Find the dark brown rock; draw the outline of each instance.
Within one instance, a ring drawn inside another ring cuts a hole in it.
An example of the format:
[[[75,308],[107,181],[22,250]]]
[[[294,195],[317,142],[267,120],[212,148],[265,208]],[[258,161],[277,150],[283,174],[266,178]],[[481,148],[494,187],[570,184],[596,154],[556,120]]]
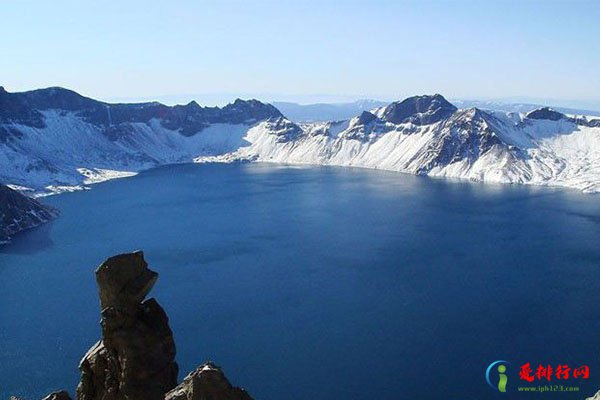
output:
[[[219,367],[210,362],[202,365],[188,375],[180,385],[176,387],[178,368],[175,362],[175,346],[167,315],[155,299],[144,299],[156,282],[158,274],[148,269],[142,251],[108,258],[97,270],[96,274],[102,309],[101,313],[102,339],[89,349],[80,363],[81,379],[77,392],[77,400],[253,400],[245,390],[231,385]],[[66,391],[51,394],[42,400],[72,400]]]
[[[135,308],[143,301],[154,285],[158,277],[157,273],[149,269],[141,251],[136,253],[124,254],[115,256],[108,259],[96,270],[96,279],[98,284],[101,308],[103,310],[108,307],[129,308]]]
[[[209,362],[200,366],[186,377],[182,383],[165,395],[165,400],[253,400],[245,390],[238,387],[233,387],[219,367]]]
[[[66,391],[58,391],[60,392],[56,392],[52,393],[43,399],[41,400],[71,400],[71,399],[69,395]]]
[[[97,282],[99,287],[102,319],[102,339],[91,348],[80,363],[81,381],[77,389],[77,400],[163,400],[165,393],[176,386],[178,369],[175,359],[175,345],[166,313],[154,299],[143,300],[156,281],[159,274],[148,269],[142,252],[114,256],[105,261],[96,271]]]

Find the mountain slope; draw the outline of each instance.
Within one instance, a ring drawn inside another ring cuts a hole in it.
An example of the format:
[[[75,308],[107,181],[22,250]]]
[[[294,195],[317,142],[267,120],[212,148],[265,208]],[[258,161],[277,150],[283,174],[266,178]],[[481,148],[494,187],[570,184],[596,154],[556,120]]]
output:
[[[252,144],[220,158],[224,160],[246,159],[271,162],[353,166],[391,170],[423,175],[458,178],[489,182],[553,185],[577,188],[590,193],[600,191],[600,120],[575,119],[546,108],[533,111],[527,115],[519,114],[489,113],[475,108],[458,110],[439,95],[414,97],[378,110],[375,114],[365,112],[358,117],[345,122],[297,125],[283,119],[262,123],[250,130],[245,139]]]
[[[194,102],[181,106],[168,107],[159,103],[109,104],[86,98],[66,89],[53,88],[21,93],[8,93],[0,88],[0,181],[31,188],[38,193],[58,192],[109,179],[130,175],[147,168],[168,163],[249,160],[272,162],[352,166],[390,170],[423,175],[468,179],[476,181],[566,186],[589,192],[600,192],[600,120],[569,116],[547,108],[541,108],[525,114],[484,111],[476,108],[458,109],[441,95],[416,96],[369,111],[357,112],[358,116],[348,120],[333,122],[298,124],[287,119],[274,107],[255,100],[238,100],[222,108],[200,106]]]
[[[4,185],[0,185],[0,243],[4,243],[10,240],[11,236],[25,230],[31,229],[49,221],[54,218],[57,214],[55,210],[41,204],[37,201],[26,196]]]
[[[0,180],[33,189],[38,192],[56,191],[117,177],[130,175],[134,172],[166,163],[189,162],[196,156],[218,154],[239,148],[243,143],[242,138],[249,127],[260,121],[283,117],[275,107],[254,100],[244,101],[238,100],[224,107],[201,107],[193,101],[186,105],[169,107],[158,103],[126,104],[110,104],[83,97],[76,93],[62,88],[50,88],[21,93],[9,93],[0,87]]]

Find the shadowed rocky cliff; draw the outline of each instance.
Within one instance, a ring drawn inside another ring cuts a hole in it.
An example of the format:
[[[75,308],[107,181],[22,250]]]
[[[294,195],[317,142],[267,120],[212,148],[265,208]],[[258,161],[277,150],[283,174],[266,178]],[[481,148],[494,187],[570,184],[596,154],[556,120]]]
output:
[[[246,391],[231,385],[219,367],[212,363],[203,364],[187,376],[181,384],[177,386],[178,367],[175,361],[175,344],[166,313],[155,299],[146,297],[156,282],[159,274],[149,269],[141,251],[112,257],[101,264],[96,272],[101,308],[102,338],[85,355],[80,363],[81,379],[77,392],[77,400],[253,400]],[[44,400],[70,400],[69,393],[63,391],[49,394]]]
[[[12,236],[20,232],[37,227],[53,219],[58,215],[58,211],[50,207],[43,205],[36,200],[26,196],[6,186],[0,184],[0,244],[8,242]]]

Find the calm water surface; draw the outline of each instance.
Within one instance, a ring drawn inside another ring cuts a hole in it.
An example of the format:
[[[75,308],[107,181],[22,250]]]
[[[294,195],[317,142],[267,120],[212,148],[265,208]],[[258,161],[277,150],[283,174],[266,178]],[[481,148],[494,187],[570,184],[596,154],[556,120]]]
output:
[[[262,164],[212,165],[175,165],[148,171],[136,177],[97,185],[92,190],[50,197],[44,200],[62,211],[61,217],[52,224],[22,235],[0,251],[0,400],[16,394],[33,400],[58,387],[73,390],[78,380],[77,362],[99,336],[99,309],[93,271],[104,258],[117,253],[143,248],[150,266],[161,274],[153,293],[169,314],[178,349],[181,377],[206,359],[218,362],[233,382],[247,388],[256,399],[275,400],[499,399],[504,397],[487,386],[483,375],[489,363],[498,359],[510,360],[509,373],[525,362],[591,366],[590,380],[575,382],[583,391],[578,395],[548,394],[539,398],[582,399],[600,387],[600,197],[565,190],[441,181],[380,171],[337,168],[288,168]],[[509,389],[519,382],[509,377]]]

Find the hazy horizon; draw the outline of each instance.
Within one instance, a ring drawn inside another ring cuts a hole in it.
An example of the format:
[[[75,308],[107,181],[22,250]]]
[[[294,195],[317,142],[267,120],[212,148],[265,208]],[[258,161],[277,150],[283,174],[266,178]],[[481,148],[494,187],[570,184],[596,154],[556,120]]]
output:
[[[337,102],[361,98],[396,100],[418,94],[441,93],[447,98],[474,99],[548,99],[572,106],[600,109],[600,79],[596,70],[600,60],[598,48],[600,3],[591,1],[548,2],[532,1],[455,1],[403,2],[379,0],[367,4],[363,2],[305,1],[292,4],[272,1],[233,1],[211,2],[177,1],[166,7],[159,4],[139,1],[99,4],[62,0],[51,3],[18,2],[4,4],[0,33],[12,39],[3,43],[2,84],[11,92],[51,86],[67,87],[87,96],[109,101],[158,100],[172,98],[180,102],[193,99],[206,104],[225,102],[236,97],[255,97],[266,101]]]
[[[122,103],[159,102],[169,106],[185,104],[195,101],[202,106],[224,106],[238,98],[245,99],[256,99],[266,103],[290,103],[302,105],[331,104],[345,104],[368,100],[380,102],[388,102],[399,101],[411,96],[441,94],[450,101],[494,102],[504,104],[526,104],[550,106],[600,112],[600,97],[596,99],[558,99],[521,96],[505,97],[480,97],[476,96],[458,97],[450,97],[443,93],[436,92],[424,93],[416,93],[409,95],[395,98],[389,97],[371,97],[367,95],[337,94],[283,94],[261,93],[208,93],[143,96],[139,97],[131,96],[118,96],[96,97],[72,87],[68,87],[57,85],[16,90],[0,82],[1,86],[10,93],[55,87],[62,87],[76,92],[84,96],[111,103]]]

